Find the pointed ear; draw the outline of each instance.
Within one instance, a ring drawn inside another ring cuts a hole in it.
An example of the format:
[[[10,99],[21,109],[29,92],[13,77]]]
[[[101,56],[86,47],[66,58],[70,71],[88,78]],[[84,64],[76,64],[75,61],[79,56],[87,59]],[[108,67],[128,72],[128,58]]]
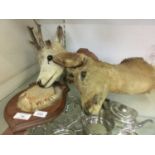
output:
[[[53,47],[56,43],[56,46],[58,44],[63,47],[64,47],[64,31],[62,27],[63,26],[58,26],[57,29],[55,38],[53,43]]]
[[[83,55],[75,53],[65,52],[66,53],[61,53],[54,56],[53,61],[58,64],[64,67],[72,68],[77,67],[78,67],[84,64],[85,60],[85,57]]]

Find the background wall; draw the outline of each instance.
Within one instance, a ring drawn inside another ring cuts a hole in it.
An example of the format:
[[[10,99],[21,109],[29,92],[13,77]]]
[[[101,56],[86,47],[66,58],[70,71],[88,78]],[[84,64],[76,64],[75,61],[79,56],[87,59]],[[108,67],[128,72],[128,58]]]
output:
[[[150,61],[153,61],[150,57],[151,54],[155,53],[155,20],[67,20],[66,23],[66,32],[67,46],[68,50],[72,51],[76,51],[78,48],[83,47],[89,48],[92,51],[101,59],[112,63],[117,63],[121,61],[123,59],[129,57],[141,56],[145,58]]]
[[[27,27],[28,25],[32,26],[33,24],[32,20],[0,20],[0,100],[2,99],[22,84],[29,78],[33,75],[38,71],[38,65],[36,64],[37,60],[36,57],[37,53],[33,47],[29,44],[30,36],[28,32]]]

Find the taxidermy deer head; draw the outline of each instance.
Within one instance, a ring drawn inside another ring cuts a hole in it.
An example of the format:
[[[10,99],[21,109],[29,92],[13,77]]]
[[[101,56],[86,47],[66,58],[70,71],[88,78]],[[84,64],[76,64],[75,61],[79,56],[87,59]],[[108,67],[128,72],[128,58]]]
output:
[[[50,87],[55,81],[59,79],[59,78],[62,74],[64,70],[65,69],[61,66],[60,66],[53,62],[53,56],[57,55],[56,54],[65,52],[65,50],[63,46],[64,39],[64,35],[63,30],[61,26],[58,26],[57,29],[56,36],[53,42],[53,43],[49,40],[44,41],[41,29],[41,25],[36,22],[38,21],[34,20],[34,22],[36,26],[36,32],[35,29],[32,27],[28,27],[32,40],[30,43],[33,44],[38,51],[38,55],[40,67],[40,72],[38,77],[37,80],[38,85],[42,87]]]

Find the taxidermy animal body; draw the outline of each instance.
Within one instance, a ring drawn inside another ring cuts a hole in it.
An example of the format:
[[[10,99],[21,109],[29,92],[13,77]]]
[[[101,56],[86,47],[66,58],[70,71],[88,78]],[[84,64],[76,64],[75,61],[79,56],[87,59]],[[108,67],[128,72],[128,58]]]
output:
[[[144,58],[131,58],[123,60],[120,64],[115,65],[100,61],[96,59],[92,58],[92,56],[82,53],[71,53],[67,52],[65,53],[61,53],[55,56],[53,60],[56,63],[62,66],[67,68],[68,74],[72,76],[74,80],[73,80],[75,85],[79,91],[81,96],[81,101],[82,107],[86,113],[97,115],[99,112],[109,92],[118,93],[136,94],[148,92],[155,88],[155,69],[149,64],[142,59]]]

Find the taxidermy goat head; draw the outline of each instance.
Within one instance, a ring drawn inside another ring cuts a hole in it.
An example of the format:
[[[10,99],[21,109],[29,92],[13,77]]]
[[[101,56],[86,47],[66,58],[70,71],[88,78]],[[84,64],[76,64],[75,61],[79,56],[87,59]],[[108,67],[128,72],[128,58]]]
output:
[[[28,29],[30,33],[32,41],[30,41],[31,45],[32,43],[38,51],[38,55],[40,67],[40,72],[38,77],[37,82],[41,87],[49,87],[62,75],[64,68],[59,65],[55,64],[53,61],[53,56],[57,55],[56,54],[65,52],[65,50],[63,46],[64,40],[64,36],[62,27],[60,26],[57,27],[56,38],[55,36],[54,42],[52,42],[49,40],[44,41],[41,29],[41,25],[36,22],[38,21],[34,20],[34,22],[36,26],[36,32],[35,29],[32,27],[28,27]]]

